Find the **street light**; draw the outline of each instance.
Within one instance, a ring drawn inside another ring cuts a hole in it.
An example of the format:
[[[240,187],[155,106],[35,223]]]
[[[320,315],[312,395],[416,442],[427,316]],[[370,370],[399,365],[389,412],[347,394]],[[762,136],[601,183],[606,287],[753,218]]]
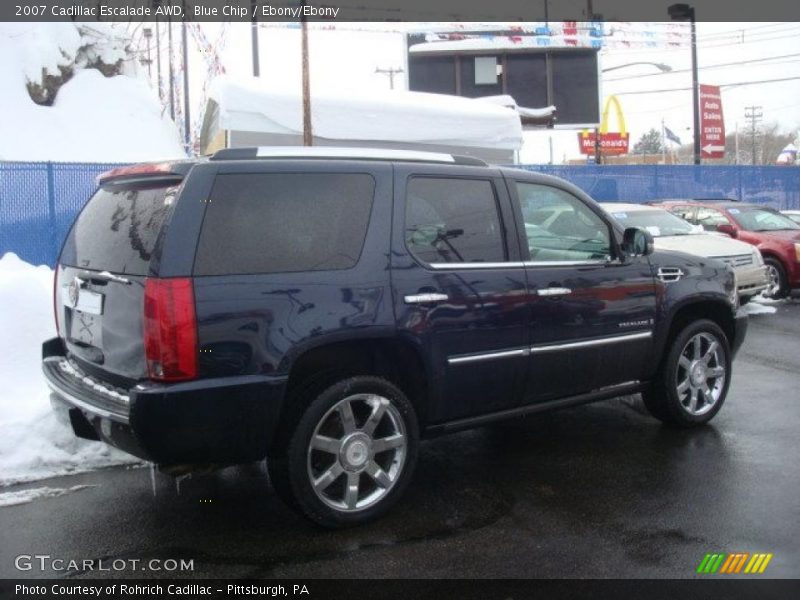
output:
[[[668,7],[668,13],[671,19],[675,21],[690,21],[691,25],[692,80],[693,102],[694,153],[694,165],[701,165],[700,115],[699,110],[699,93],[696,32],[695,11],[694,7],[687,4],[675,4]]]
[[[654,66],[662,72],[667,73],[672,71],[672,67],[668,65],[661,63],[650,62],[644,61],[640,61],[636,62],[633,62],[606,68],[605,68],[600,71],[604,73],[632,66],[641,65],[645,65]]]

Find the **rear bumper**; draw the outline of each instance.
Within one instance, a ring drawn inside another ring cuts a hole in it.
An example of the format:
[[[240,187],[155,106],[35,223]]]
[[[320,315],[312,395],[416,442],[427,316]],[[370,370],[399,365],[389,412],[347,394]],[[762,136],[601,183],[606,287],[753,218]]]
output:
[[[242,376],[208,379],[172,384],[142,382],[127,390],[114,390],[72,371],[63,351],[61,341],[56,338],[43,344],[43,371],[51,392],[51,401],[56,411],[67,417],[77,436],[102,441],[138,457],[161,464],[194,463],[235,463],[261,459],[265,456],[276,429],[283,400],[286,377]]]

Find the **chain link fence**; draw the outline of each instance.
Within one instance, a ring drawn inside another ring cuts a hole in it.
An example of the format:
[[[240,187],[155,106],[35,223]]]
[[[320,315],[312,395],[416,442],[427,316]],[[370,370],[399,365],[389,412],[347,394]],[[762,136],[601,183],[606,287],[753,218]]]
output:
[[[800,209],[800,167],[780,167],[661,165],[587,165],[583,166],[519,165],[523,169],[554,175],[570,181],[599,201],[647,202],[652,200],[686,198],[732,198],[771,206],[778,209]],[[62,243],[75,217],[95,189],[95,178],[102,172],[123,165],[106,163],[0,162],[0,256],[11,251],[29,263],[54,265]]]

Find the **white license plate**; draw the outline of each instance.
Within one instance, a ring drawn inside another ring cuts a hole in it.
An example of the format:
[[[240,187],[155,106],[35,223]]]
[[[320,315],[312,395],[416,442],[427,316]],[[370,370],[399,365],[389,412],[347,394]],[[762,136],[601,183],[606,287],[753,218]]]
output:
[[[82,312],[94,315],[100,315],[103,313],[104,295],[87,289],[81,288],[77,289],[77,301],[70,296],[70,285],[64,285],[61,294],[63,304],[68,307]]]

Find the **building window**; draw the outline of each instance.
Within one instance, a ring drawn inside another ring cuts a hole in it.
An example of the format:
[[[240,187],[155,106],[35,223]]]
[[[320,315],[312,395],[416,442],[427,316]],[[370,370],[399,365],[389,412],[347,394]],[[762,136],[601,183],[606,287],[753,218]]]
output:
[[[498,70],[497,57],[475,57],[474,61],[475,69],[475,85],[497,85],[498,81]]]

